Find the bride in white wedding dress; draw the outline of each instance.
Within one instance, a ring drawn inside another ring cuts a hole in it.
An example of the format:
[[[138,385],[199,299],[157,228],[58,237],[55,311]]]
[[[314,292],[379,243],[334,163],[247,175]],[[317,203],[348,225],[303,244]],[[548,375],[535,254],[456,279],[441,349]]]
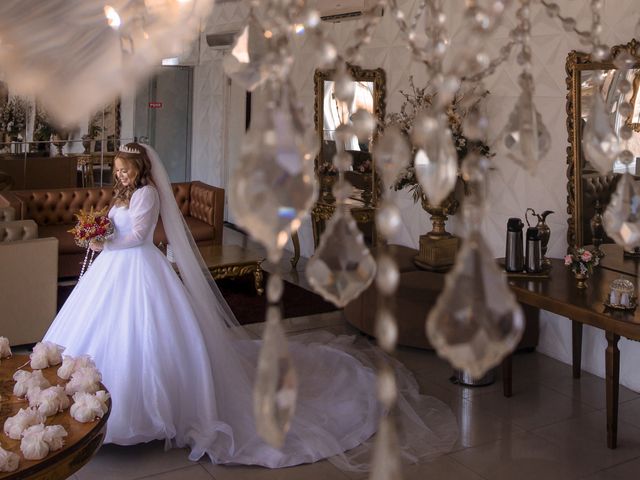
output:
[[[353,337],[338,337],[325,333],[301,336],[291,341],[289,347],[299,378],[299,393],[295,415],[282,450],[270,447],[257,435],[252,410],[252,384],[261,341],[252,340],[237,322],[211,279],[177,207],[167,174],[154,149],[133,142],[122,149],[115,158],[114,204],[109,213],[117,233],[103,244],[92,244],[101,253],[76,286],[44,338],[66,347],[65,355],[91,354],[103,376],[103,382],[111,394],[113,403],[105,442],[128,445],[162,438],[168,446],[190,447],[192,461],[207,454],[214,463],[260,465],[273,468],[313,462],[326,457],[341,467],[362,467],[362,457],[352,458],[343,453],[369,440],[376,430],[382,411],[376,399],[374,362],[383,356],[375,347],[353,348]],[[397,412],[404,456],[412,461],[423,461],[450,450],[457,437],[457,424],[449,408],[434,398],[419,395],[414,378],[397,364],[400,395]],[[151,240],[160,213],[181,277]]]

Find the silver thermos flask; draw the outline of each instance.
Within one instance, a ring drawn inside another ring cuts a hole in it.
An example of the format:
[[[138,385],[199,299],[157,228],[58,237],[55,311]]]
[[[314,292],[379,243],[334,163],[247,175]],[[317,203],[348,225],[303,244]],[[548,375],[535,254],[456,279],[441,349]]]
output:
[[[505,256],[505,270],[508,272],[521,272],[524,268],[523,241],[523,222],[518,218],[509,218],[507,226],[506,251]]]
[[[526,271],[531,273],[542,272],[542,242],[540,236],[540,230],[536,227],[528,227],[526,234],[526,243],[525,266]]]

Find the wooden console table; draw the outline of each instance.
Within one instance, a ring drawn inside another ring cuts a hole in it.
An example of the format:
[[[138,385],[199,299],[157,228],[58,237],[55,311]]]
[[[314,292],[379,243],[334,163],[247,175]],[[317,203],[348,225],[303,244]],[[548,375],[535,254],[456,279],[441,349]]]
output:
[[[604,331],[607,342],[605,355],[606,379],[607,447],[616,449],[617,441],[618,407],[620,356],[618,345],[619,337],[623,337],[640,342],[640,308],[633,312],[628,312],[606,309],[602,303],[608,296],[610,283],[617,278],[626,278],[636,283],[637,279],[633,276],[617,271],[601,268],[596,269],[585,290],[578,289],[573,275],[560,259],[553,259],[550,279],[509,279],[509,283],[519,302],[537,307],[568,318],[573,322],[572,338],[573,360],[573,377],[579,379],[581,370],[582,336],[583,325],[590,325]],[[505,395],[511,396],[511,359],[507,358],[503,366],[505,374],[503,379]]]
[[[254,281],[256,292],[260,295],[264,294],[263,281],[263,273],[261,265],[264,260],[264,257],[252,251],[237,245],[208,245],[199,247],[200,252],[213,278],[216,279],[235,277],[252,274],[254,277]]]
[[[622,252],[619,248],[617,252],[608,250],[603,264],[617,269],[597,268],[586,290],[577,289],[574,276],[561,259],[552,259],[550,279],[509,278],[509,283],[518,301],[523,305],[528,320],[521,346],[528,347],[537,345],[537,309],[543,309],[572,319],[573,342],[573,377],[579,379],[581,370],[582,336],[583,325],[587,324],[603,330],[607,339],[606,360],[607,446],[616,449],[620,358],[618,343],[620,336],[640,342],[640,307],[634,312],[624,312],[605,309],[603,302],[607,297],[610,283],[617,278],[628,278],[636,283],[633,273],[637,265],[637,260],[622,258]],[[435,302],[444,285],[444,274],[417,270],[411,260],[417,252],[406,247],[393,246],[392,250],[400,271],[400,285],[396,296],[397,306],[404,311],[399,325],[399,344],[423,348],[429,348],[424,331],[425,318]],[[375,335],[375,305],[377,305],[375,287],[370,287],[359,297],[345,307],[344,311],[347,322],[370,335]],[[503,363],[503,385],[505,397],[511,396],[511,357],[507,357]],[[535,331],[530,327],[536,325]]]
[[[68,433],[62,449],[50,453],[44,458],[40,460],[26,460],[20,450],[20,440],[12,440],[3,433],[0,433],[2,447],[21,456],[18,470],[8,473],[0,473],[0,479],[42,479],[67,478],[87,463],[102,445],[106,431],[107,422],[111,409],[111,400],[109,400],[107,413],[100,419],[90,423],[80,423],[71,418],[69,409],[47,418],[46,425],[62,425]],[[0,393],[2,397],[2,408],[0,414],[0,421],[3,426],[8,417],[15,415],[19,409],[29,406],[27,401],[13,396],[13,387],[15,383],[12,379],[13,373],[29,360],[28,355],[15,355],[10,358],[1,360],[0,369]],[[44,369],[43,374],[52,385],[66,383],[62,379],[58,378],[56,373],[58,366]]]

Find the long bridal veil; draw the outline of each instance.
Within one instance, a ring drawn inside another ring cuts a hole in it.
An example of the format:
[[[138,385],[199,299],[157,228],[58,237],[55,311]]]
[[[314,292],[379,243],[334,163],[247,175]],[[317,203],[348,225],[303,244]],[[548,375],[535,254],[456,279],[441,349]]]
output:
[[[394,366],[400,395],[394,413],[398,420],[402,455],[410,462],[422,462],[449,451],[457,439],[457,423],[450,409],[437,399],[419,394],[419,388],[413,376],[399,363],[365,341],[352,336],[336,336],[322,330],[290,338],[289,349],[300,380],[297,409],[282,452],[270,447],[257,436],[252,410],[253,381],[261,341],[253,340],[238,322],[222,296],[204,262],[176,203],[168,175],[157,153],[150,146],[144,145],[151,163],[151,174],[160,198],[160,216],[183,283],[191,303],[206,346],[206,359],[211,366],[213,397],[199,400],[215,405],[214,414],[203,417],[186,442],[192,449],[190,457],[194,461],[207,453],[214,462],[252,464],[276,467],[293,465],[327,458],[341,469],[365,471],[371,463],[372,439],[383,411],[377,401],[375,392],[376,362],[389,362]]]

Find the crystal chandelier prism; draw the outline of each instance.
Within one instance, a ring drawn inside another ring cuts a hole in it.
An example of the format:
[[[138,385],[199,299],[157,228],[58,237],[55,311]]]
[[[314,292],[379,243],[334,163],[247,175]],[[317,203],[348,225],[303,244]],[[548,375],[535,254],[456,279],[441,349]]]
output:
[[[281,257],[283,248],[292,233],[298,229],[304,216],[309,213],[316,199],[318,189],[314,177],[314,158],[318,150],[318,142],[313,131],[305,123],[291,86],[283,86],[254,117],[242,147],[241,156],[230,180],[230,207],[239,225],[244,228],[267,249],[269,259],[275,263]]]

